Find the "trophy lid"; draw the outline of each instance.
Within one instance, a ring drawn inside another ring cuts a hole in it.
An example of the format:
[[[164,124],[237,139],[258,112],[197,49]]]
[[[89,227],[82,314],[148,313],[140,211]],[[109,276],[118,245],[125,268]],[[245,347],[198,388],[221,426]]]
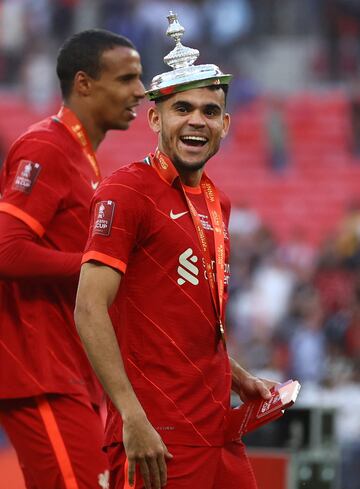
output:
[[[208,86],[222,84],[227,85],[231,82],[232,75],[222,73],[219,67],[213,64],[193,65],[200,54],[198,50],[183,46],[180,41],[185,31],[184,27],[178,21],[177,15],[170,11],[167,17],[169,24],[166,34],[174,40],[176,44],[174,49],[164,58],[164,62],[170,66],[173,70],[158,75],[153,78],[149,89],[146,93],[150,100],[156,100],[164,96],[179,92]]]

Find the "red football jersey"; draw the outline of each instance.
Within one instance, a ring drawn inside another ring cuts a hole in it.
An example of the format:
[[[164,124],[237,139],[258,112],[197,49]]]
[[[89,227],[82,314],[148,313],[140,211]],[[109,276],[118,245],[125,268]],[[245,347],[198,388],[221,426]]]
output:
[[[0,280],[0,398],[13,398],[37,395],[45,392],[70,393],[90,393],[93,402],[99,402],[101,391],[90,366],[74,325],[73,316],[78,276],[70,278],[56,279],[34,278],[14,280],[6,279]],[[2,197],[0,201],[0,211],[8,213],[23,221],[34,231],[38,243],[47,248],[70,252],[82,253],[88,235],[89,208],[97,178],[80,145],[56,118],[47,118],[33,126],[14,143],[4,164],[1,175],[0,186]]]
[[[194,445],[222,445],[224,438],[224,416],[229,407],[231,378],[228,356],[219,334],[219,329],[197,234],[178,178],[171,184],[160,178],[157,170],[145,163],[140,162],[121,168],[100,185],[92,203],[92,224],[83,262],[96,260],[124,272],[117,297],[110,311],[128,377],[151,423],[166,442]],[[200,189],[186,187],[186,192],[198,212],[210,246],[211,257],[214,257],[214,237],[205,200]],[[122,424],[120,415],[109,400],[106,433],[106,445],[122,440]],[[229,200],[221,193],[221,204],[225,230],[225,301],[227,297],[227,285],[229,277],[229,238],[227,230],[230,208]]]

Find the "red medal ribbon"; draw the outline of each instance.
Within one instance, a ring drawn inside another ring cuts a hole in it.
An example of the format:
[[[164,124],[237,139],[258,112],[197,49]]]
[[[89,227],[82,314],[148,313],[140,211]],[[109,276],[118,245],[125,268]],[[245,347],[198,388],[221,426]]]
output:
[[[214,306],[219,323],[219,327],[222,338],[224,339],[223,317],[225,264],[225,241],[224,226],[219,195],[215,186],[205,173],[203,173],[200,185],[207,207],[214,233],[216,274],[216,280],[212,267],[212,263],[207,238],[199,216],[197,211],[186,193],[184,186],[180,180],[181,185],[194,225],[203,254],[208,281]],[[157,149],[155,155],[149,155],[150,162],[157,170],[161,177],[170,184],[179,176],[171,160]]]
[[[68,130],[72,136],[81,146],[84,154],[88,160],[96,176],[100,181],[101,175],[100,171],[95,154],[90,141],[86,132],[83,126],[76,116],[68,107],[62,106],[57,115],[53,118],[57,121],[63,124]]]

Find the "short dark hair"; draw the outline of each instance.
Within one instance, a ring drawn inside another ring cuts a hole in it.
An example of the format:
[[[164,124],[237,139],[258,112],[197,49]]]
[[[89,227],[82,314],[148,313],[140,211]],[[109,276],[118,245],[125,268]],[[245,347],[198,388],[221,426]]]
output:
[[[72,89],[75,76],[78,71],[83,71],[96,80],[101,74],[101,66],[100,59],[104,51],[112,49],[118,46],[136,49],[132,42],[126,37],[101,29],[90,29],[78,33],[67,39],[58,52],[56,71],[59,79],[62,94],[65,100],[70,94]]]
[[[227,98],[228,94],[229,86],[228,84],[222,84],[218,85],[214,85],[207,87],[211,90],[213,90],[222,89],[224,93],[225,97],[225,104],[226,106]]]
[[[220,84],[218,85],[211,85],[203,87],[214,91],[217,90],[222,89],[224,93],[225,97],[225,106],[226,106],[228,91],[229,86],[226,84]],[[174,94],[175,93],[171,94],[165,95],[154,100],[155,104],[157,105],[171,98]],[[182,93],[180,92],[174,92],[177,93]]]

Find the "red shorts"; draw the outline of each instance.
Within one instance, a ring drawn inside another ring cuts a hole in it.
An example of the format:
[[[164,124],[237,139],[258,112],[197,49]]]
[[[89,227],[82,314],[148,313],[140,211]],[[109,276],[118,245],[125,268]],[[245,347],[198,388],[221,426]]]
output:
[[[108,478],[108,464],[106,455],[101,450],[103,443],[103,426],[99,415],[85,397],[77,396],[49,394],[30,398],[7,400],[0,400],[0,421],[16,451],[24,476],[27,489],[99,489],[108,487],[105,483]]]
[[[188,489],[192,488],[205,489],[258,489],[251,465],[245,451],[244,445],[236,443],[230,443],[222,447],[196,447],[176,445],[166,445],[173,458],[167,462],[168,478],[166,489]],[[126,457],[123,445],[119,444],[108,448],[108,453],[110,465],[110,489],[144,489],[137,467],[135,486],[129,486],[127,482],[126,465]]]

